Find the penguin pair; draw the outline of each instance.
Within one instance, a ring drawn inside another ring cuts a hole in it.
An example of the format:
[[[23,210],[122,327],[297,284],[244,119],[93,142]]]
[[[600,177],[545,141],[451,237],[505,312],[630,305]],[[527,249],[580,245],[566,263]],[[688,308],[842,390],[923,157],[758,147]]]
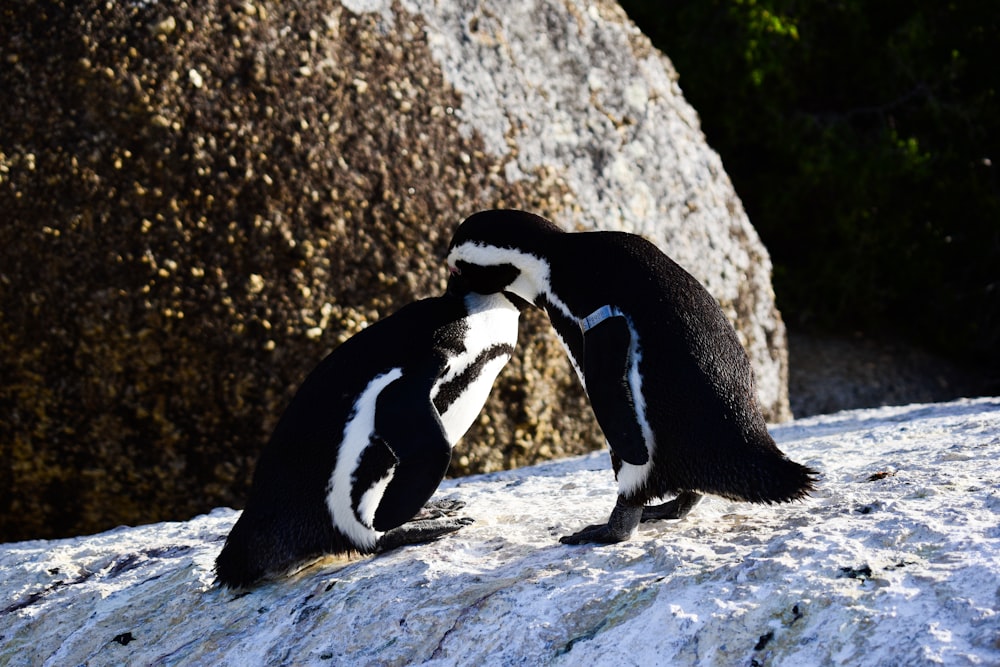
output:
[[[368,327],[339,346],[310,373],[285,410],[259,458],[246,507],[230,533],[215,565],[218,582],[231,588],[247,586],[269,576],[280,575],[322,555],[352,552],[368,553],[435,539],[472,522],[468,519],[454,517],[455,504],[430,507],[417,521],[410,521],[423,508],[446,474],[453,446],[472,424],[487,398],[495,378],[511,356],[516,343],[519,307],[504,294],[457,293],[453,288],[446,295],[414,302]]]
[[[785,457],[769,434],[758,404],[750,361],[720,306],[698,281],[649,242],[636,235],[618,232],[566,232],[539,216],[517,210],[493,210],[475,214],[462,223],[452,239],[448,257],[451,288],[464,292],[505,295],[544,309],[586,391],[597,420],[609,444],[618,486],[617,502],[607,523],[587,527],[560,540],[564,543],[613,543],[628,539],[641,521],[682,518],[708,493],[735,500],[769,504],[802,498],[814,487],[816,472]],[[676,497],[662,504],[650,504],[670,494]]]

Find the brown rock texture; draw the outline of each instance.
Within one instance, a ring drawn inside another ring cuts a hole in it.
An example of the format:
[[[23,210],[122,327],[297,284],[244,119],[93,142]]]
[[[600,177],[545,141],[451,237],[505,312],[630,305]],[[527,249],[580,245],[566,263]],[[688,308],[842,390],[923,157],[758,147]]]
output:
[[[0,541],[94,532],[116,525],[185,518],[219,505],[242,506],[257,453],[302,377],[338,343],[412,299],[439,293],[444,285],[443,259],[453,226],[473,211],[495,207],[528,208],[572,228],[591,228],[584,194],[561,164],[530,157],[512,130],[502,151],[486,126],[470,129],[470,98],[433,44],[457,37],[416,6],[374,3],[376,11],[351,10],[335,0],[275,2],[84,2],[9,2],[0,12],[0,212]],[[486,410],[455,453],[453,474],[494,470],[601,447],[601,437],[570,368],[541,314],[524,317],[518,355],[505,371]],[[752,296],[721,299],[729,311],[776,310]],[[783,371],[783,328],[778,317],[767,351]],[[780,418],[788,400],[780,392],[769,413]],[[745,218],[733,193],[730,203],[740,226]]]

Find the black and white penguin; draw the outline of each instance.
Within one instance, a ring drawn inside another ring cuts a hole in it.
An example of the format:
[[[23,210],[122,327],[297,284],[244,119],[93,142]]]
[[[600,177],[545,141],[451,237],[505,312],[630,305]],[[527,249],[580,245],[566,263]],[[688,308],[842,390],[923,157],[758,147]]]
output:
[[[621,231],[567,233],[542,217],[516,210],[493,210],[475,214],[462,223],[452,239],[447,263],[456,289],[508,294],[544,308],[588,394],[595,416],[609,444],[619,488],[618,500],[607,524],[591,526],[561,539],[562,543],[610,543],[627,540],[641,521],[684,517],[706,493],[755,503],[775,503],[801,498],[813,488],[815,472],[785,457],[769,434],[757,400],[751,363],[720,306],[700,283],[647,240]],[[647,507],[651,501],[676,493],[674,500]]]
[[[268,576],[279,575],[322,555],[352,552],[367,553],[434,539],[470,523],[470,519],[441,517],[410,522],[432,495],[447,472],[452,448],[477,417],[498,374],[509,359],[516,343],[519,308],[503,295],[449,294],[414,302],[359,332],[335,349],[309,374],[282,415],[258,460],[247,505],[230,533],[215,563],[218,582],[232,588],[246,586]]]

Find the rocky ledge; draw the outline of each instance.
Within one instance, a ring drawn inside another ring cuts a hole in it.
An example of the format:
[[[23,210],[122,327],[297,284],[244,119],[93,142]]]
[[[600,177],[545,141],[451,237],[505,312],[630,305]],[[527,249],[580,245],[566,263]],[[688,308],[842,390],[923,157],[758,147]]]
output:
[[[446,482],[439,496],[462,500],[475,524],[435,543],[402,549],[378,557],[327,561],[249,591],[233,592],[213,586],[212,562],[238,513],[224,508],[186,522],[124,527],[94,536],[0,545],[0,663],[14,665],[115,664],[489,664],[757,664],[948,665],[1000,663],[1000,495],[992,462],[1000,458],[1000,398],[863,410],[792,421],[772,429],[787,454],[823,472],[819,491],[806,502],[764,508],[710,498],[683,521],[643,525],[630,543],[606,547],[566,547],[556,537],[606,517],[615,496],[608,458],[602,454]]]

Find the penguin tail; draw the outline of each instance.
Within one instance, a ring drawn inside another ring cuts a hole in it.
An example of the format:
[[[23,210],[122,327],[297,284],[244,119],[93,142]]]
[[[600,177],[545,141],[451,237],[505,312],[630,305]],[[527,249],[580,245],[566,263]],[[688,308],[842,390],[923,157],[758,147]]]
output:
[[[275,566],[271,558],[259,549],[261,540],[248,529],[244,513],[234,526],[215,562],[216,581],[221,585],[233,589],[247,587],[259,581]]]
[[[319,530],[308,530],[301,524],[295,525],[295,521],[276,522],[245,510],[234,526],[215,562],[216,579],[219,584],[232,589],[248,587],[267,577],[290,572],[303,562],[321,555],[330,546]]]
[[[789,459],[779,452],[769,452],[763,455],[740,461],[734,465],[719,466],[710,478],[710,483],[697,485],[697,490],[703,493],[709,493],[737,501],[765,504],[783,503],[804,498],[815,489],[818,473],[814,470]]]
[[[763,504],[782,503],[805,498],[815,488],[819,473],[782,455],[778,457],[771,457],[752,466],[747,479],[749,483],[742,500]]]

